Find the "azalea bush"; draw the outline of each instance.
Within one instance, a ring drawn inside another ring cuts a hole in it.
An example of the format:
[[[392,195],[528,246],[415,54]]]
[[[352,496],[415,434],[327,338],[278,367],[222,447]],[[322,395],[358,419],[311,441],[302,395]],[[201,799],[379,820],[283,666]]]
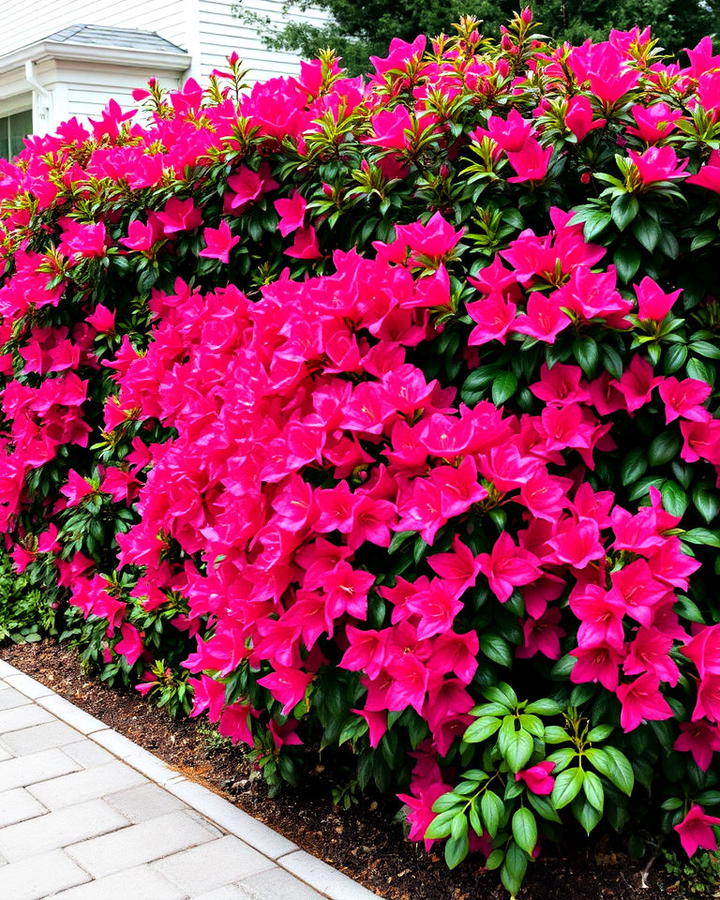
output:
[[[396,792],[405,805],[410,839],[442,844],[450,867],[475,852],[514,895],[543,842],[605,827],[629,834],[634,844],[672,834],[688,853],[715,846],[719,812],[720,614],[717,601],[720,434],[715,385],[720,346],[716,259],[720,243],[720,60],[706,38],[680,62],[667,60],[648,31],[613,32],[605,42],[553,46],[523,10],[494,40],[466,17],[449,37],[393,42],[367,78],[347,78],[332,52],[302,66],[300,77],[271,80],[244,93],[237,57],[203,90],[192,81],[167,97],[154,83],[136,94],[142,111],[134,117],[113,104],[89,128],[73,120],[0,167],[2,394],[0,517],[17,570],[64,609],[64,632],[109,682],[132,684],[175,713],[206,714],[223,736],[248,744],[272,784],[301,778],[305,747],[318,748],[347,767],[350,786]]]

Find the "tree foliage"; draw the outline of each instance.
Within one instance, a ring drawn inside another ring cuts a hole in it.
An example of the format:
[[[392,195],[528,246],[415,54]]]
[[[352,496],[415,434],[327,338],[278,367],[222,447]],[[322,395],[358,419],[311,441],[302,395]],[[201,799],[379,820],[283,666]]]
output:
[[[384,55],[390,35],[411,41],[419,34],[435,35],[452,30],[450,24],[466,14],[481,18],[483,34],[494,35],[518,5],[514,0],[431,0],[422,4],[412,0],[371,0],[361,3],[350,0],[302,0],[298,3],[284,2],[283,13],[292,20],[292,9],[320,8],[328,13],[327,25],[317,26],[304,21],[288,21],[281,29],[273,29],[270,20],[244,10],[241,0],[235,9],[240,17],[260,28],[269,47],[299,52],[305,59],[316,56],[319,48],[332,47],[341,56],[348,71],[356,73],[366,71],[368,56]],[[628,30],[637,25],[650,26],[661,47],[673,54],[695,45],[702,36],[716,32],[720,18],[720,2],[716,0],[537,0],[531,5],[546,34],[555,39],[579,43],[589,38],[599,40],[612,28]]]

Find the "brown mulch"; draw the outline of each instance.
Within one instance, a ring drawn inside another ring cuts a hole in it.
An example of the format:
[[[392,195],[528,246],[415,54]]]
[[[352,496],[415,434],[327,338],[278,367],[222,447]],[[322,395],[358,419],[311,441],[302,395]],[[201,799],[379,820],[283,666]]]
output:
[[[194,719],[175,721],[137,694],[119,692],[104,685],[95,677],[82,674],[77,652],[48,640],[40,643],[0,646],[0,657],[30,675],[150,751],[183,774],[202,783],[387,900],[506,900],[507,894],[498,884],[497,873],[487,873],[471,860],[449,873],[440,854],[428,854],[404,839],[401,824],[389,824],[398,802],[362,800],[348,811],[332,806],[331,779],[321,764],[312,766],[302,786],[269,799],[266,787],[250,762],[236,749],[212,749]],[[553,851],[532,866],[520,898],[527,900],[657,900],[675,893],[659,884],[662,872],[650,869],[647,888],[641,887],[641,867],[602,841],[563,852]]]

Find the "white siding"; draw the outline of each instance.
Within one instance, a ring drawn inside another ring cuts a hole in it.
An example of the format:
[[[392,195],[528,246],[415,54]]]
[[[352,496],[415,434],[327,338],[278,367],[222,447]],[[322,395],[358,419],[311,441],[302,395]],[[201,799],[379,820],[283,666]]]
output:
[[[296,74],[299,69],[299,58],[293,54],[284,51],[270,50],[265,46],[256,26],[247,23],[233,13],[234,0],[198,0],[200,25],[199,32],[201,59],[201,77],[207,77],[214,68],[226,68],[225,57],[234,51],[238,53],[249,70],[248,77],[249,81],[261,81],[273,76]],[[288,19],[282,15],[282,0],[242,0],[240,8],[245,11],[269,18],[273,26],[281,26]],[[306,12],[291,10],[291,19],[321,24],[325,17],[321,11],[311,9]]]
[[[10,52],[44,38],[67,27],[78,24],[87,24],[131,28],[154,32],[185,49],[187,31],[185,13],[185,0],[91,0],[0,0],[0,55]]]

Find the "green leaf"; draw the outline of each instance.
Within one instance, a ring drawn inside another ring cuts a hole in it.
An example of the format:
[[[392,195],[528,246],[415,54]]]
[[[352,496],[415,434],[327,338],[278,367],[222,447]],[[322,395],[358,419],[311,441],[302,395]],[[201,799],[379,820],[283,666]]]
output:
[[[505,857],[505,850],[498,848],[492,851],[485,862],[485,868],[489,870],[494,870],[500,867]]]
[[[695,622],[700,624],[704,624],[704,617],[699,607],[688,597],[683,595],[679,595],[674,607],[680,617],[689,621]]]
[[[599,358],[598,346],[595,340],[588,336],[581,336],[574,340],[572,347],[574,357],[588,377],[592,377],[597,369]]]
[[[718,491],[704,484],[699,484],[693,489],[692,496],[693,504],[707,524],[711,524],[720,510],[720,495]]]
[[[491,394],[493,403],[497,406],[501,405],[509,399],[516,391],[518,384],[518,380],[514,373],[510,371],[503,371],[494,380],[492,385]]]
[[[468,817],[470,826],[476,835],[481,836],[484,831],[483,824],[476,805],[473,801],[468,810]]]
[[[490,836],[494,838],[498,830],[504,810],[504,805],[502,800],[498,795],[491,791],[487,791],[482,795],[481,802],[481,813],[484,824]]]
[[[564,748],[560,748],[549,755],[547,759],[555,764],[555,772],[557,773],[564,769],[575,759],[577,751],[574,747],[566,747]]]
[[[529,803],[541,817],[549,821],[560,823],[561,819],[547,796],[536,795],[529,791],[526,796]]]
[[[592,742],[599,742],[604,740],[611,734],[614,729],[612,725],[606,724],[603,723],[591,729],[587,736],[587,741]]]
[[[413,531],[402,531],[395,533],[388,548],[388,553],[393,554],[410,540],[410,539],[415,537],[417,533]]]
[[[699,232],[693,239],[691,243],[691,252],[695,251],[704,247],[716,240],[718,236],[717,231],[708,229]]]
[[[499,730],[501,723],[501,719],[493,717],[481,717],[470,724],[467,729],[462,739],[466,743],[479,743],[486,740]]]
[[[520,807],[514,814],[512,820],[512,830],[513,838],[520,848],[531,854],[537,843],[537,824],[534,815],[526,808]]]
[[[449,869],[453,869],[459,865],[467,856],[469,847],[469,843],[467,833],[456,838],[452,837],[446,842],[444,850],[445,862]]]
[[[665,480],[661,486],[661,490],[663,505],[664,509],[672,515],[680,517],[684,514],[689,503],[689,497],[677,482],[670,480]]]
[[[639,215],[633,224],[632,232],[645,249],[652,253],[657,245],[662,233],[661,229],[657,222],[649,216],[645,215]]]
[[[545,732],[544,739],[546,743],[553,744],[563,743],[570,740],[570,737],[563,727],[551,725],[545,727]]]
[[[625,458],[622,463],[620,472],[622,484],[626,486],[635,482],[644,474],[648,467],[647,453],[646,449],[642,447],[637,447],[630,451]]]
[[[714,369],[700,359],[695,358],[691,358],[686,365],[686,371],[688,376],[704,382],[713,386],[715,379]]]
[[[526,730],[521,730],[514,733],[514,735],[509,739],[507,747],[503,755],[512,772],[517,772],[524,767],[532,755],[534,747],[533,737]]]
[[[634,775],[631,764],[623,753],[616,748],[608,746],[604,748],[591,748],[585,751],[585,756],[593,766],[621,791],[629,796],[632,792],[634,784]]]
[[[510,893],[511,897],[515,897],[520,890],[527,870],[528,860],[528,854],[518,846],[513,839],[508,846],[503,864],[500,871],[501,881],[506,890]]]
[[[489,702],[473,707],[470,711],[470,715],[477,716],[503,716],[507,714],[510,708],[510,706],[506,704],[495,702]]]
[[[492,685],[487,687],[482,690],[482,694],[487,700],[501,704],[509,709],[518,705],[518,697],[514,690],[507,683],[501,682],[496,685]]]
[[[588,801],[595,809],[602,813],[604,806],[604,793],[602,783],[599,777],[594,772],[586,771],[583,785],[583,790]]]
[[[639,211],[639,203],[635,196],[628,194],[624,194],[616,199],[613,203],[611,209],[611,216],[620,231],[624,231],[626,227],[632,223]]]
[[[695,528],[680,534],[682,540],[692,544],[697,544],[709,546],[716,548],[720,548],[720,531],[715,531],[704,528]]]
[[[572,812],[577,821],[580,823],[588,835],[596,826],[599,822],[602,816],[601,812],[599,811],[582,796],[578,796],[573,802],[572,807]]]
[[[560,714],[563,708],[554,700],[548,698],[544,698],[531,703],[525,708],[524,712],[530,714],[551,716]]]
[[[603,211],[598,211],[590,213],[584,221],[584,236],[586,241],[591,241],[600,235],[610,223],[612,220],[609,212]]]
[[[564,654],[553,666],[550,674],[552,679],[566,681],[577,661],[576,658],[568,654]]]
[[[628,284],[638,271],[641,261],[641,253],[636,247],[628,246],[624,246],[616,251],[613,256],[613,261],[616,266],[618,274],[624,283]]]
[[[435,817],[426,830],[424,837],[427,839],[441,839],[449,836],[451,832],[452,822],[456,814],[456,809],[454,808],[441,813]]]
[[[667,348],[664,352],[663,361],[663,369],[665,375],[672,375],[686,363],[688,356],[688,350],[686,346],[680,343],[676,343]]]
[[[705,357],[712,359],[720,359],[720,347],[713,343],[703,340],[696,341],[692,341],[690,345],[691,350]]]
[[[457,794],[453,791],[449,791],[439,797],[432,805],[432,811],[436,813],[441,813],[457,807],[464,802],[461,795]]]
[[[615,349],[608,344],[601,344],[601,356],[604,367],[615,379],[621,379],[623,372],[623,365],[621,356]]]
[[[533,736],[539,738],[540,740],[544,739],[544,727],[541,719],[534,715],[523,712],[519,717],[519,721],[522,728],[527,731]]]
[[[481,651],[490,659],[498,664],[509,668],[512,666],[513,658],[509,643],[499,635],[495,634],[487,633],[482,635],[479,642]]]
[[[678,456],[682,443],[681,435],[673,430],[666,430],[657,435],[650,444],[649,448],[647,448],[647,458],[651,466],[658,466],[666,463]],[[641,452],[643,448],[638,448]]]
[[[551,796],[551,801],[556,810],[560,809],[567,805],[576,797],[583,785],[584,777],[584,771],[578,767],[565,770],[557,776]]]

